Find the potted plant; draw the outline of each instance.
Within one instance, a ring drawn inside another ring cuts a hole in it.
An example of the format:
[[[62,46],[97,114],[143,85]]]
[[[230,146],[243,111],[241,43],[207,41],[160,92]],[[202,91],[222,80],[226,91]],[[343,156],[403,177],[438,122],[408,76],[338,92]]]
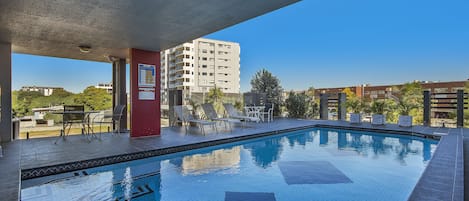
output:
[[[416,104],[412,104],[404,99],[400,99],[397,105],[398,111],[400,115],[399,117],[398,124],[399,126],[404,127],[412,127],[412,125],[413,117],[409,115],[410,111],[415,108],[416,108]]]
[[[350,98],[352,99],[348,99],[346,103],[346,107],[353,113],[350,113],[350,123],[355,124],[360,124],[361,122],[361,114],[363,107],[363,103],[361,99],[357,98]]]
[[[371,124],[374,125],[384,125],[386,122],[386,118],[384,113],[386,109],[386,102],[383,100],[376,100],[371,103],[370,109],[372,113],[372,120]]]

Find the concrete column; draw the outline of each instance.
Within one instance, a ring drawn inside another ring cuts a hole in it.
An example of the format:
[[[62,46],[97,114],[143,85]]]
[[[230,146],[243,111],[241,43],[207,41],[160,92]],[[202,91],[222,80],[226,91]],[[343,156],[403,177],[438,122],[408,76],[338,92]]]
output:
[[[346,119],[346,94],[344,93],[338,93],[338,120],[341,121],[345,121]]]
[[[431,124],[431,96],[430,91],[425,91],[423,92],[424,98],[423,103],[424,107],[424,111],[423,116],[424,126],[430,126]]]
[[[464,125],[464,90],[458,90],[457,93],[457,127],[463,127]]]
[[[160,53],[158,52],[135,49],[130,49],[130,81],[131,87],[130,91],[131,97],[131,124],[130,137],[137,137],[161,135],[161,116],[160,93],[161,86],[160,73]],[[154,79],[154,83],[150,83],[152,79]],[[154,69],[150,68],[154,66]]]
[[[118,127],[122,130],[128,129],[127,128],[127,103],[126,82],[126,60],[124,59],[115,59],[112,64],[113,68],[112,70],[112,74],[113,82],[112,80],[113,88],[113,108],[118,105],[125,105],[126,107],[125,107],[122,119],[120,123],[120,125],[113,125],[113,129],[116,129]]]
[[[320,119],[323,120],[328,120],[328,94],[320,94],[320,111],[319,109],[320,115]]]
[[[11,76],[11,69],[12,71],[11,62],[11,44],[0,43],[0,111],[0,142],[10,142],[12,139],[12,114],[11,81],[12,81]]]

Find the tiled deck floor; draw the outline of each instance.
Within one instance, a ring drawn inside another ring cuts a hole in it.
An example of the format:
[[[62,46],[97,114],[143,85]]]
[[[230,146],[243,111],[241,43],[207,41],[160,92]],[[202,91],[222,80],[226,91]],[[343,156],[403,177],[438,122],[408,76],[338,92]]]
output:
[[[119,136],[108,134],[104,134],[101,140],[93,140],[89,142],[82,136],[69,136],[66,141],[59,140],[58,144],[54,144],[55,138],[49,138],[22,140],[2,145],[4,153],[4,157],[0,159],[0,169],[10,171],[0,171],[0,195],[7,200],[14,200],[18,197],[20,172],[19,169],[23,170],[72,162],[140,152],[164,148],[211,141],[274,131],[308,126],[321,125],[335,126],[396,131],[401,131],[421,133],[425,134],[442,133],[453,133],[457,136],[458,129],[427,128],[429,127],[416,126],[411,129],[407,128],[401,128],[396,125],[388,125],[381,127],[372,126],[366,123],[359,125],[351,125],[347,122],[333,121],[313,121],[289,119],[276,119],[274,123],[267,123],[253,124],[248,128],[237,128],[230,132],[226,130],[220,131],[218,134],[207,128],[207,135],[203,135],[196,129],[190,130],[187,135],[182,127],[162,128],[162,136],[135,139],[129,138],[127,133]],[[469,130],[460,130],[469,136]],[[456,188],[452,184],[446,188]],[[436,168],[442,168],[441,164]],[[419,184],[426,182],[421,180]]]

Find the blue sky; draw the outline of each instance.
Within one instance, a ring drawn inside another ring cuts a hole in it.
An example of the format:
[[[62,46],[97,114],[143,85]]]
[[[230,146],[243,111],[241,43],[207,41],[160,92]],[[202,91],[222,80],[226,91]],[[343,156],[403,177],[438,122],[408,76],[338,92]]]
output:
[[[374,85],[399,83],[416,80],[444,81],[469,79],[469,0],[354,0],[306,0],[209,35],[208,38],[238,42],[241,46],[241,91],[247,91],[251,88],[249,82],[255,71],[265,67],[280,79],[283,87],[288,90],[306,89],[310,86],[319,87],[336,87],[369,83]],[[111,80],[111,64],[13,54],[13,88],[17,89],[24,85],[38,85],[63,86],[68,90],[78,92],[90,85]]]

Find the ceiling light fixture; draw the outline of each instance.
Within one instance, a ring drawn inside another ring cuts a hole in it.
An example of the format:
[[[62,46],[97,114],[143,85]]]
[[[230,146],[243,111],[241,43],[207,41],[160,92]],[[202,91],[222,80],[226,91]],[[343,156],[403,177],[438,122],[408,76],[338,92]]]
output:
[[[78,47],[80,51],[80,52],[85,53],[89,53],[91,49],[91,46],[85,45],[82,45],[78,46]]]

